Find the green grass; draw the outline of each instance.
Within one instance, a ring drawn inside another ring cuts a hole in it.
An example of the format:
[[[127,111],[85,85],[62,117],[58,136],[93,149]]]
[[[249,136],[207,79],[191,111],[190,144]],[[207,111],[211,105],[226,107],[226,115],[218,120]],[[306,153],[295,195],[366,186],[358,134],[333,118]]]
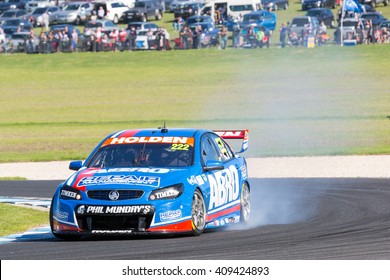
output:
[[[390,153],[388,106],[390,99],[388,92],[388,72],[390,61],[383,56],[389,52],[390,45],[343,47],[332,45],[314,49],[298,48],[283,49],[273,46],[269,49],[229,49],[222,51],[215,48],[198,50],[155,52],[84,53],[41,55],[0,55],[0,95],[2,102],[0,113],[0,162],[84,159],[102,137],[111,132],[127,128],[158,127],[166,120],[168,127],[201,127],[213,129],[250,128],[250,147],[246,156],[280,156],[342,154],[377,154]],[[277,11],[278,25],[289,20],[295,15],[303,13],[298,2],[294,2],[287,11]],[[166,14],[160,24],[164,25],[172,32],[172,14]],[[377,9],[390,18],[390,8],[381,6]],[[278,36],[276,31],[274,36],[276,43]]]
[[[384,59],[383,54],[389,52],[390,45],[350,47],[328,47],[312,49],[298,48],[259,50],[238,50],[228,49],[222,52],[216,49],[162,52],[86,53],[43,55],[24,55],[0,56],[0,69],[3,77],[0,81],[0,92],[2,107],[0,114],[0,162],[23,161],[67,160],[84,158],[99,140],[110,132],[126,128],[154,127],[161,126],[165,120],[170,127],[204,127],[213,129],[250,128],[250,149],[247,153],[251,156],[341,154],[367,154],[389,153],[389,109],[388,78],[389,60]]]
[[[3,203],[0,203],[0,236],[4,236],[18,232],[22,232],[34,227],[40,226],[48,223],[48,212],[23,207],[15,206]]]

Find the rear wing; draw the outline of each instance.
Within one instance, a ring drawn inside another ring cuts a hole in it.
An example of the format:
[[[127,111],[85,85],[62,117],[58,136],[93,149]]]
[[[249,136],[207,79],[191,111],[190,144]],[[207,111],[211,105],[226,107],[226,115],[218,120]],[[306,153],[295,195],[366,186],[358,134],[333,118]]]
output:
[[[249,130],[247,129],[245,130],[214,130],[214,132],[222,138],[225,139],[242,139],[241,150],[237,153],[242,153],[246,151],[248,148],[248,142],[249,136],[248,138]]]

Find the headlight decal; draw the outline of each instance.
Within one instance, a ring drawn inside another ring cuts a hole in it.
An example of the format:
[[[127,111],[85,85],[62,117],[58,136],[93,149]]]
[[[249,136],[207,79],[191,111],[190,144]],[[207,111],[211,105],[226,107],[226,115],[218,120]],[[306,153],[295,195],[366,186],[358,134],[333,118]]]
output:
[[[177,198],[183,193],[184,189],[184,185],[182,184],[177,184],[171,186],[156,190],[152,191],[149,197],[150,200],[173,199]]]

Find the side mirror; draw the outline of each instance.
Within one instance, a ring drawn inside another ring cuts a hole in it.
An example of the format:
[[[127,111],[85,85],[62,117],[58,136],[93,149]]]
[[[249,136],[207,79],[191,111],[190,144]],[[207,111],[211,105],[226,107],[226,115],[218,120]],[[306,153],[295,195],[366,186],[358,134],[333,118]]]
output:
[[[82,161],[72,161],[71,163],[70,161],[69,168],[71,170],[78,171],[82,166]]]
[[[203,171],[208,171],[223,170],[224,168],[224,166],[222,162],[220,161],[214,160],[210,160],[206,162],[206,164],[203,169],[205,170]]]

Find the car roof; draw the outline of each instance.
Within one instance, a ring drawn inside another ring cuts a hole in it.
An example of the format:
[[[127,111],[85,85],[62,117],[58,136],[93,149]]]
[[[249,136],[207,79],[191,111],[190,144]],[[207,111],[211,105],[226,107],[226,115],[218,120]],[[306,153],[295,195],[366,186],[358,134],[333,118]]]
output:
[[[197,132],[205,132],[210,130],[199,129],[193,128],[146,128],[144,129],[135,129],[118,131],[111,134],[107,137],[140,137],[155,136],[157,135],[167,137],[173,137],[177,136],[184,137],[194,137]]]

